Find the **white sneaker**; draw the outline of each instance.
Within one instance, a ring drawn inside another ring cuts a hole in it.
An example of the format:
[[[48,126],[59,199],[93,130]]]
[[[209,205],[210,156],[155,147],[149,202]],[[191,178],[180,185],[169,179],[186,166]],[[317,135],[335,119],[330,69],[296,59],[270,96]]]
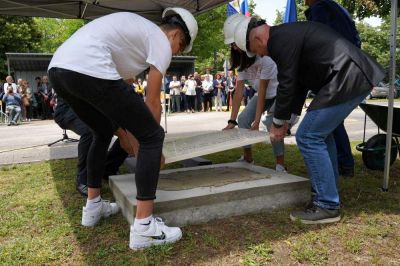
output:
[[[99,208],[93,209],[92,210],[88,209],[87,210],[85,206],[83,207],[82,216],[82,222],[81,222],[83,226],[88,226],[88,227],[96,225],[102,217],[106,218],[117,213],[119,209],[118,205],[115,203],[111,203],[107,200],[102,200]]]
[[[286,167],[282,166],[284,165],[276,164],[276,172],[285,173],[287,173],[287,171]]]
[[[246,159],[245,161],[243,154],[237,161],[238,162],[246,162],[244,163],[254,164],[254,160],[253,160],[250,162],[249,163]]]
[[[182,230],[178,227],[169,227],[165,225],[161,218],[156,217],[152,219],[150,224],[147,230],[143,232],[137,232],[134,227],[134,225],[131,225],[130,232],[130,240],[129,247],[134,250],[144,249],[151,246],[164,244],[171,243],[178,241],[182,236]]]

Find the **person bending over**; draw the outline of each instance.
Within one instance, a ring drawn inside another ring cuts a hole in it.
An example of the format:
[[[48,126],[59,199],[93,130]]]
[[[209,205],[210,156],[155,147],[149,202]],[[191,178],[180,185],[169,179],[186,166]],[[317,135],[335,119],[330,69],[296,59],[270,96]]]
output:
[[[57,94],[67,102],[78,116],[93,131],[93,138],[87,158],[87,175],[88,195],[87,202],[82,211],[82,226],[95,226],[102,217],[107,217],[119,211],[117,204],[102,200],[100,194],[101,180],[105,173],[105,166],[107,151],[113,135],[117,135],[128,154],[135,154],[137,161],[135,179],[137,190],[137,205],[134,224],[130,227],[130,240],[129,247],[136,250],[159,244],[175,242],[181,238],[182,233],[179,227],[169,227],[160,219],[152,216],[161,162],[163,164],[162,150],[164,137],[164,131],[160,124],[161,113],[160,92],[162,78],[170,64],[172,55],[190,51],[198,30],[196,21],[190,12],[181,8],[166,8],[162,15],[162,22],[159,26],[136,14],[125,12],[114,13],[94,20],[85,25],[77,31],[57,49],[50,63],[48,71],[51,82]],[[149,78],[147,86],[146,102],[124,81],[136,76],[149,67]]]
[[[263,57],[251,58],[247,57],[246,53],[240,50],[234,42],[234,31],[239,22],[247,17],[240,14],[229,16],[224,24],[225,44],[231,44],[231,68],[239,71],[236,84],[236,90],[233,99],[231,116],[225,129],[232,129],[238,124],[239,128],[245,128],[254,130],[258,130],[262,115],[266,110],[268,114],[266,118],[263,122],[269,131],[272,124],[273,114],[273,106],[275,101],[276,91],[278,85],[277,76],[277,69],[276,65],[270,57]],[[241,103],[245,80],[253,81],[254,87],[258,93],[249,101],[245,108],[240,114],[237,123],[236,121]],[[281,172],[286,172],[284,161],[284,140],[272,144],[274,154],[276,158],[276,171]],[[252,149],[250,145],[244,147],[243,155],[238,161],[244,161],[249,163],[253,163]]]
[[[87,183],[87,159],[90,147],[93,140],[93,134],[89,127],[80,119],[66,102],[62,98],[57,95],[53,95],[56,99],[56,104],[54,114],[54,121],[63,129],[67,129],[72,131],[79,135],[80,137],[78,145],[78,161],[77,165],[76,188],[77,190],[82,196],[87,197],[88,190]],[[105,174],[103,175],[103,179],[108,180],[109,176],[117,174],[119,168],[128,156],[125,150],[121,146],[119,139],[116,140],[108,152],[105,164]]]
[[[270,26],[263,21],[256,18],[247,18],[238,24],[235,31],[234,38],[236,45],[250,56],[258,55],[263,56],[269,55],[275,62],[278,68],[278,85],[273,122],[270,133],[271,142],[281,141],[287,133],[287,122],[290,118],[292,113],[300,113],[302,109],[308,90],[311,89],[316,95],[310,105],[296,133],[296,141],[306,164],[314,194],[311,201],[304,210],[295,211],[289,216],[293,220],[299,220],[306,224],[312,224],[336,222],[340,220],[340,202],[337,184],[338,172],[336,149],[333,132],[353,110],[357,106],[362,102],[376,84],[382,80],[385,74],[381,66],[374,60],[331,28],[323,24],[314,22],[303,22],[284,24],[277,26]]]

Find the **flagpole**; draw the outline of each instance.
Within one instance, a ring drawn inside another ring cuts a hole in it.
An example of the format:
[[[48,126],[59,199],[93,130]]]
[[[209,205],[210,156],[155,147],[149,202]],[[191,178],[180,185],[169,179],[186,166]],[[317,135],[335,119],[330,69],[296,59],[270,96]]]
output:
[[[241,13],[240,0],[237,0],[238,7],[239,9],[239,13]]]

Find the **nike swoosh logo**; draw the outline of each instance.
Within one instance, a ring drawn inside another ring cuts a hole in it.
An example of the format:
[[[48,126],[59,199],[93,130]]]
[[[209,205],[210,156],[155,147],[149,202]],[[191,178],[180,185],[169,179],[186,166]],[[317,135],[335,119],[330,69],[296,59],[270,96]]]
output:
[[[162,234],[158,236],[151,236],[152,239],[159,240],[165,240],[166,236],[164,232],[162,230]]]
[[[140,224],[142,225],[146,225],[144,226],[149,225],[151,224],[151,219],[149,222],[145,224]]]

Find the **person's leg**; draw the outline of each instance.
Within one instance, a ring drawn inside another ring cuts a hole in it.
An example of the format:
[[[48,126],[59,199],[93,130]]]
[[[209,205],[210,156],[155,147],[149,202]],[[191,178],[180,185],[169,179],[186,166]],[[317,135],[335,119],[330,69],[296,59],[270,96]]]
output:
[[[271,143],[272,144],[273,154],[275,155],[276,161],[276,165],[275,169],[281,172],[286,171],[285,167],[284,156],[284,139],[280,141]],[[269,132],[272,125],[274,112],[268,112],[266,118],[263,122],[266,127]],[[252,97],[255,98],[256,96]]]
[[[82,225],[87,226],[93,226],[103,217],[107,217],[118,212],[118,206],[114,203],[102,201],[100,195],[101,181],[104,174],[104,169],[106,154],[111,139],[115,130],[115,126],[108,117],[99,110],[108,104],[115,105],[111,98],[105,97],[103,90],[110,89],[106,81],[97,79],[74,72],[66,70],[53,68],[49,72],[49,77],[53,85],[55,90],[71,107],[77,115],[86,125],[90,127],[93,133],[93,139],[88,152],[87,161],[87,176],[88,194],[87,205],[83,207],[82,220]]]
[[[87,196],[87,160],[88,154],[93,138],[92,132],[87,125],[82,122],[72,111],[68,112],[77,118],[71,120],[70,122],[65,125],[65,128],[70,130],[74,132],[80,136],[78,147],[78,153],[77,174],[77,188],[78,192],[82,195]]]
[[[153,201],[155,198],[155,193],[157,185],[164,135],[164,131],[160,125],[156,122],[152,114],[145,103],[141,100],[137,93],[131,90],[127,84],[121,80],[113,81],[100,80],[72,72],[67,72],[62,80],[68,80],[69,75],[73,81],[69,81],[69,86],[90,87],[94,88],[84,90],[80,89],[75,89],[74,94],[87,100],[89,104],[97,109],[101,109],[101,116],[106,117],[120,127],[129,131],[136,137],[140,144],[137,162],[137,167],[135,175],[135,179],[137,187],[137,197],[138,201]],[[138,216],[140,212],[152,214],[152,209],[141,211],[138,206],[137,214],[137,218],[143,218]],[[109,127],[106,132],[114,132],[112,123],[107,123]],[[85,121],[84,115],[80,118],[95,131],[95,127]],[[76,113],[81,117],[81,113],[75,107],[71,105]],[[129,113],[129,116],[121,116],[121,113]],[[105,165],[105,157],[103,161],[97,164]],[[88,166],[88,173],[90,177],[90,169]],[[93,142],[95,142],[97,136],[95,135]],[[78,79],[73,80],[76,75]],[[102,177],[104,172],[102,168]],[[91,159],[89,155],[88,161]]]
[[[209,99],[208,94],[204,94],[203,99],[203,111],[206,112],[208,111]]]
[[[191,111],[194,112],[195,112],[195,100],[196,96],[195,95],[191,95],[193,96],[190,96],[191,102]]]
[[[218,110],[221,111],[222,111],[222,95],[219,95],[217,96],[218,100]]]
[[[6,112],[8,112],[9,118],[8,116],[9,124],[10,125],[12,125],[14,123],[15,111],[14,105],[8,105],[6,108]]]
[[[174,105],[175,104],[174,95],[172,95],[170,96],[171,106],[170,104],[171,109],[171,113],[175,112]]]
[[[106,169],[104,179],[108,179],[109,176],[117,174],[119,168],[123,163],[128,156],[128,155],[125,150],[121,147],[119,139],[116,139],[112,146],[109,150],[107,154],[106,164],[105,167]]]
[[[181,107],[180,109],[181,105],[181,97],[180,95],[176,95],[175,97],[176,101],[176,112],[180,113],[181,111]]]
[[[227,104],[227,109],[225,110],[229,111],[230,109],[230,98],[231,92],[228,91],[227,96],[227,100],[226,98]]]
[[[308,111],[298,129],[296,135],[297,144],[304,158],[305,163],[309,173],[312,187],[316,194],[314,198],[313,205],[317,208],[328,210],[329,211],[311,212],[294,212],[291,217],[292,219],[299,218],[304,222],[309,223],[314,223],[335,222],[341,219],[338,211],[340,204],[338,190],[336,182],[337,172],[335,158],[331,159],[335,154],[335,149],[334,141],[331,135],[333,131],[351,112],[365,97],[361,96],[342,104],[315,110]]]
[[[238,118],[238,126],[239,128],[250,129],[255,117],[257,104],[257,98],[259,97],[254,97],[240,114]],[[252,163],[253,161],[252,150],[251,145],[248,145],[243,147],[243,160],[247,162]]]
[[[13,118],[13,123],[16,124],[17,124],[19,118],[21,113],[21,107],[17,106],[14,106],[15,116]]]
[[[354,176],[354,159],[352,153],[349,139],[348,135],[344,126],[344,121],[334,130],[333,135],[335,140],[337,152],[338,156],[337,157],[339,169],[339,173],[344,176]]]

